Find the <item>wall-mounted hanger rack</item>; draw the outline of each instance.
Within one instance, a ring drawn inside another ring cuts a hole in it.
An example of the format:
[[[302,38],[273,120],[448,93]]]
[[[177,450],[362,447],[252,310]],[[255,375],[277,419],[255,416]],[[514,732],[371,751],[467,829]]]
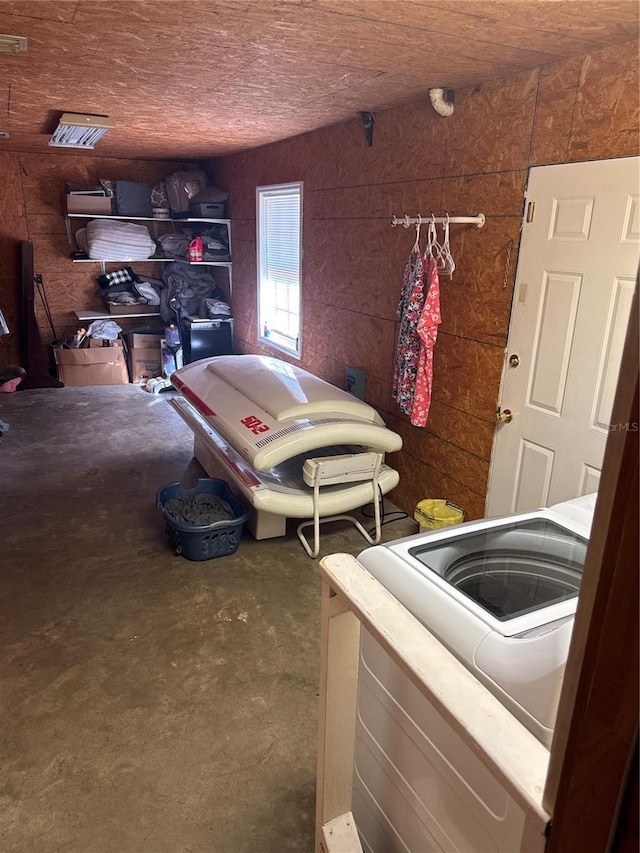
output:
[[[433,223],[438,224],[473,224],[480,228],[484,226],[486,219],[484,213],[480,213],[474,216],[425,216],[409,217],[407,214],[402,217],[397,217],[394,213],[391,224],[393,228],[398,225],[408,228],[413,225]]]

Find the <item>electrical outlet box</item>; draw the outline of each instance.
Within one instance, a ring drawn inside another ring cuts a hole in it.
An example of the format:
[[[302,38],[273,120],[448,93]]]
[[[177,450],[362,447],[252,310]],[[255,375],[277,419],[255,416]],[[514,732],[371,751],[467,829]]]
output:
[[[347,367],[346,386],[346,391],[359,399],[364,400],[365,398],[365,371],[363,368],[355,367]]]

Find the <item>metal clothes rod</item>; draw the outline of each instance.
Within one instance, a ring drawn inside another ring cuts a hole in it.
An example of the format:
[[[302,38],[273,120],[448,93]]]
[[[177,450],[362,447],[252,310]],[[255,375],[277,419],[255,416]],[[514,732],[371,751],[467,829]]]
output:
[[[402,217],[397,217],[394,213],[391,225],[394,227],[398,225],[408,228],[412,225],[433,223],[440,224],[445,224],[449,221],[449,224],[474,224],[479,228],[483,227],[486,219],[484,213],[480,213],[475,216],[427,216],[409,217],[407,214]]]

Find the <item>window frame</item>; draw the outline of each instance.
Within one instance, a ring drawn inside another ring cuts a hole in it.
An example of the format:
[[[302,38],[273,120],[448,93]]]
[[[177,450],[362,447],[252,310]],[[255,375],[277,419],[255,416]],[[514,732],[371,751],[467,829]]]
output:
[[[256,239],[257,261],[257,334],[259,342],[297,359],[301,359],[302,305],[302,234],[303,212],[303,181],[280,184],[265,185],[256,187]],[[266,280],[265,259],[264,255],[265,241],[263,234],[264,211],[267,199],[285,195],[293,195],[297,196],[299,208],[298,231],[298,256],[297,260],[298,282],[298,332],[295,346],[288,346],[283,335],[279,341],[277,337],[264,336],[263,331],[264,326],[262,305],[263,291]]]

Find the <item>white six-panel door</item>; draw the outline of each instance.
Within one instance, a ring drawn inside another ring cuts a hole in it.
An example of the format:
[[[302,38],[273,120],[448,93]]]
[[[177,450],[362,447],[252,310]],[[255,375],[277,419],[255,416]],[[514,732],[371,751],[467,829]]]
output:
[[[640,255],[640,157],[531,168],[529,176],[524,221],[500,401],[501,410],[511,412],[512,420],[496,425],[487,507],[488,516],[529,510],[597,491],[605,443],[609,430],[635,427],[610,423],[612,404]]]

